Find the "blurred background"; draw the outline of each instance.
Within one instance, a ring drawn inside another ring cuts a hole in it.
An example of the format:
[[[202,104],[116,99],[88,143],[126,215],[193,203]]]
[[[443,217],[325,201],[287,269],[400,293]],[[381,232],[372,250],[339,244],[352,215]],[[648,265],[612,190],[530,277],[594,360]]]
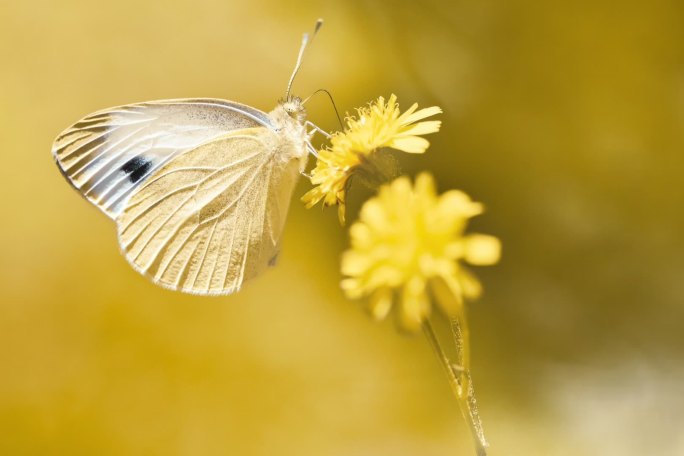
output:
[[[303,97],[320,88],[330,89],[343,113],[382,95],[397,94],[402,107],[440,105],[444,126],[425,156],[399,156],[404,173],[432,170],[442,190],[459,187],[489,208],[471,229],[500,236],[505,248],[501,265],[476,271],[486,287],[484,298],[470,306],[474,380],[492,455],[684,455],[684,188],[684,4],[676,0],[652,2],[495,0],[421,1],[309,1],[229,0],[84,2],[60,0],[0,1],[0,188],[3,213],[0,235],[0,455],[473,455],[469,435],[437,361],[423,337],[398,334],[392,322],[372,323],[358,303],[346,301],[339,290],[339,255],[348,241],[332,210],[306,209],[296,200],[310,187],[301,180],[285,232],[280,264],[234,296],[217,298],[187,296],[158,288],[134,272],[119,253],[113,223],[74,192],[59,173],[50,156],[52,139],[63,129],[87,113],[114,105],[164,98],[217,97],[239,101],[269,111],[283,94],[302,36],[319,16],[327,19],[294,86]],[[330,104],[322,95],[309,103],[310,118],[325,129],[338,127]],[[351,221],[368,191],[355,187],[348,216]]]

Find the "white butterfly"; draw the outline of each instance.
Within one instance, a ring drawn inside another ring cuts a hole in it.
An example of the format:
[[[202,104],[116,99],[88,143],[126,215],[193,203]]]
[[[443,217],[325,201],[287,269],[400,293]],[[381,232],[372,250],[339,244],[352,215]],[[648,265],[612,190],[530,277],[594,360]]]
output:
[[[120,247],[126,258],[135,269],[163,287],[190,293],[206,295],[231,294],[276,261],[279,243],[293,190],[299,175],[304,170],[309,152],[316,152],[309,141],[314,131],[322,131],[306,120],[302,99],[290,96],[290,90],[308,41],[306,33],[284,98],[269,114],[239,103],[216,99],[183,99],[148,102],[111,108],[88,115],[61,133],[54,142],[52,151],[56,162],[66,179],[85,197],[116,222]],[[318,20],[314,33],[321,27]]]

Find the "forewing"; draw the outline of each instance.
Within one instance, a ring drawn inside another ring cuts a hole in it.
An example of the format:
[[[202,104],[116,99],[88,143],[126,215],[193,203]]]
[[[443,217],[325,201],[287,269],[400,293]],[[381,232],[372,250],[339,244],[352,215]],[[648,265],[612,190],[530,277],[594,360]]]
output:
[[[178,99],[134,104],[117,107],[93,113],[71,126],[59,135],[53,145],[53,154],[60,169],[69,182],[88,199],[112,218],[116,218],[124,206],[126,201],[139,185],[179,154],[238,129],[261,127],[273,128],[268,115],[251,107],[223,100],[213,99]]]
[[[274,260],[278,252],[278,245],[290,199],[299,171],[297,160],[283,161],[279,152],[282,146],[280,137],[268,128],[252,128],[231,133],[187,151],[156,171],[132,195],[116,220],[121,248],[128,261],[140,272],[148,276],[156,283],[170,289],[199,294],[227,294],[237,291],[243,282],[257,275]]]

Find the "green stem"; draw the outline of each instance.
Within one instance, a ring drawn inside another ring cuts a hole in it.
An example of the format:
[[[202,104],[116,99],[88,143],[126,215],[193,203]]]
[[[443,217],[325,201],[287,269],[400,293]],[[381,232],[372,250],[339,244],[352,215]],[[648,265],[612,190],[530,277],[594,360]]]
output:
[[[458,403],[463,416],[468,424],[472,434],[478,456],[486,456],[486,450],[487,444],[482,431],[482,427],[477,410],[474,395],[469,368],[470,357],[469,352],[468,330],[464,318],[452,321],[452,331],[456,348],[456,357],[458,364],[453,364],[442,347],[429,320],[425,320],[422,325],[425,335],[441,363],[453,393]]]
[[[475,397],[470,368],[470,347],[469,328],[464,312],[451,320],[451,328],[454,341],[457,351],[457,359],[463,368],[460,377],[460,382],[462,393],[460,399],[461,409],[468,424],[476,444],[478,455],[485,455],[487,444]]]
[[[464,372],[470,370],[470,353],[469,330],[466,318],[462,315],[451,319],[451,329],[456,349],[456,361],[462,368]]]
[[[462,390],[456,373],[446,353],[440,344],[429,320],[427,318],[423,323],[422,327],[427,338],[435,352],[438,358],[441,362],[453,393],[457,400],[459,400],[462,394]]]

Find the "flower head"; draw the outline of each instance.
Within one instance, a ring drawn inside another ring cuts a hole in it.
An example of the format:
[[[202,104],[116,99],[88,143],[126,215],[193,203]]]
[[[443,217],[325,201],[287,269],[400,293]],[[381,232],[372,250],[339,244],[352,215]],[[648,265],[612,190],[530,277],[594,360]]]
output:
[[[376,152],[383,147],[391,148],[409,153],[424,153],[430,143],[419,135],[437,132],[441,125],[440,121],[422,121],[426,118],[442,112],[438,106],[417,110],[418,105],[414,104],[402,115],[394,94],[387,101],[381,96],[367,107],[357,109],[358,117],[347,117],[345,131],[333,133],[330,140],[331,145],[320,151],[315,168],[311,171],[311,181],[314,187],[301,198],[309,209],[322,200],[325,206],[339,205],[340,222],[344,223],[344,213],[347,182],[354,172],[364,169],[372,175],[383,174],[382,164],[375,160]]]
[[[370,311],[375,318],[382,319],[387,316],[393,305],[395,296],[399,298],[398,314],[400,325],[409,330],[417,330],[431,311],[431,295],[443,312],[450,316],[457,316],[462,310],[463,298],[476,298],[482,291],[480,283],[461,263],[462,261],[474,265],[492,265],[500,258],[500,241],[493,236],[464,233],[468,220],[483,212],[483,206],[461,191],[452,190],[437,196],[432,176],[427,173],[421,173],[413,186],[407,177],[399,177],[389,184],[381,187],[377,196],[367,201],[362,207],[359,220],[350,227],[351,248],[344,253],[342,259],[342,273],[346,276],[341,285],[349,298],[369,297]]]

